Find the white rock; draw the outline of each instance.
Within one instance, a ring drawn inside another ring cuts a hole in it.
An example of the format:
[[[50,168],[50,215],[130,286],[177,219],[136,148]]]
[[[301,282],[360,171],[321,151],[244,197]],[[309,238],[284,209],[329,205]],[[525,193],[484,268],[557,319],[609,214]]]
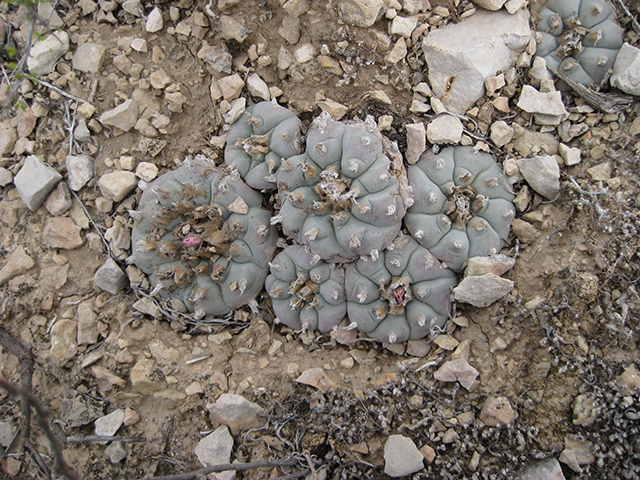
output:
[[[118,430],[122,425],[124,421],[125,413],[123,409],[117,409],[109,414],[95,420],[95,434],[101,436],[113,436]]]
[[[123,441],[114,441],[109,444],[105,449],[105,453],[109,458],[110,462],[113,464],[117,464],[126,458],[127,452]]]
[[[640,96],[640,49],[632,46],[625,42],[617,55],[610,81],[611,85],[628,94]]]
[[[561,93],[558,91],[544,92],[540,92],[530,85],[524,85],[519,99],[517,105],[521,109],[529,113],[533,113],[556,116],[566,115],[568,113],[562,101]]]
[[[554,199],[559,192],[560,188],[559,178],[560,174],[559,166],[555,156],[547,155],[542,155],[530,158],[524,158],[517,160],[518,169],[524,178],[529,184],[533,190],[542,195],[548,199]]]
[[[91,141],[91,133],[87,127],[86,122],[84,118],[80,118],[76,127],[73,132],[73,135],[76,140],[82,143],[87,143]]]
[[[247,28],[243,25],[231,17],[223,14],[220,18],[220,31],[219,35],[224,39],[230,40],[233,39],[240,43],[241,43],[251,34],[251,30]]]
[[[424,468],[423,461],[424,457],[410,438],[400,435],[391,435],[385,444],[384,450],[385,468],[385,474],[394,477],[403,477],[419,471]]]
[[[162,12],[159,7],[155,7],[150,13],[147,19],[145,26],[146,31],[150,33],[158,32],[158,31],[162,30],[163,26],[163,21]]]
[[[504,5],[505,9],[511,14],[515,14],[515,13],[526,5],[528,0],[507,0]]]
[[[201,440],[195,448],[195,454],[203,466],[207,466],[230,463],[230,460],[233,447],[233,439],[226,425],[222,425],[213,432]]]
[[[463,127],[460,119],[452,115],[445,114],[437,117],[428,124],[427,129],[427,137],[430,143],[435,144],[455,144],[459,143],[463,132]]]
[[[270,101],[270,92],[268,86],[264,80],[256,73],[250,75],[247,79],[246,85],[249,92],[252,96],[260,98],[266,101]]]
[[[581,150],[575,147],[571,148],[564,144],[560,143],[558,148],[560,156],[562,157],[566,166],[573,166],[579,164],[581,161]]]
[[[64,31],[57,31],[41,41],[36,42],[31,48],[27,62],[28,67],[30,72],[35,75],[40,75],[52,73],[54,66],[58,59],[64,55],[69,49],[69,35]]]
[[[313,45],[309,43],[299,46],[294,52],[294,57],[298,63],[304,63],[308,62],[314,58],[315,53],[315,49]]]
[[[30,210],[35,211],[45,200],[62,178],[62,175],[50,166],[41,161],[38,157],[30,154],[26,159],[22,167],[14,179],[14,183],[19,194],[22,200]]]
[[[518,475],[515,480],[565,480],[562,469],[558,460],[554,457],[550,457],[540,461],[535,461],[527,465]]]
[[[88,73],[96,73],[100,70],[106,49],[106,46],[92,43],[84,43],[79,45],[73,57],[73,69]]]
[[[209,412],[213,421],[228,426],[234,434],[238,434],[254,428],[259,428],[264,425],[266,421],[264,409],[258,405],[248,401],[240,395],[232,394],[222,394],[214,404],[207,404],[206,408]]]
[[[137,17],[142,17],[144,14],[144,9],[140,0],[126,0],[122,5],[123,10],[124,10],[128,13]]]
[[[439,381],[448,382],[458,382],[467,390],[470,392],[479,373],[474,367],[470,365],[466,359],[462,358],[456,358],[446,362],[434,373],[434,378]]]
[[[125,273],[120,268],[113,258],[108,258],[106,261],[96,272],[93,279],[96,286],[114,295],[118,293],[123,288],[128,284],[127,277]]]
[[[405,125],[406,131],[407,146],[405,154],[405,158],[408,164],[415,164],[426,149],[426,131],[423,122],[411,124]]]
[[[495,12],[480,9],[473,15],[456,24],[452,23],[443,28],[430,32],[424,39],[422,44],[429,72],[429,80],[435,94],[451,112],[463,114],[485,93],[485,79],[495,75],[499,71],[506,71],[515,65],[517,58],[530,42],[529,12],[525,9],[520,9],[513,16],[503,10]]]
[[[370,27],[381,17],[384,11],[384,0],[340,0],[339,2],[340,10],[344,23],[361,27]]]
[[[158,168],[155,164],[147,162],[142,162],[136,167],[135,175],[145,182],[149,183],[157,177],[158,173]]]
[[[536,56],[533,61],[532,68],[528,70],[528,75],[531,81],[531,85],[537,88],[539,88],[543,80],[553,80],[553,76],[551,72],[547,69],[547,65],[545,59],[541,57]]]
[[[318,101],[317,104],[323,111],[329,113],[332,119],[337,121],[341,120],[348,111],[348,107],[335,101],[331,99],[325,99],[327,100]]]
[[[400,35],[408,39],[417,25],[417,18],[413,17],[406,17],[396,16],[392,21],[390,27],[389,33],[392,35]]]
[[[499,10],[502,8],[506,1],[507,0],[474,0],[474,3],[479,6],[485,9],[494,11]]]
[[[74,191],[78,191],[84,187],[94,176],[94,166],[91,158],[85,155],[70,155],[66,157],[66,165],[68,176],[68,180],[69,188]]]
[[[479,256],[469,258],[467,267],[464,273],[465,276],[474,276],[483,275],[488,273],[492,273],[498,276],[502,275],[511,269],[515,264],[515,259],[502,254],[497,254],[490,256]]]
[[[113,126],[125,132],[134,127],[138,119],[138,105],[136,101],[132,99],[129,99],[116,107],[102,114],[99,119],[104,125]]]
[[[469,276],[464,278],[457,287],[453,288],[454,297],[457,301],[470,304],[477,307],[486,307],[508,294],[514,288],[514,282],[510,280],[502,278],[494,274],[491,273],[479,276]]]
[[[118,171],[116,172],[108,173],[103,175],[98,182],[98,186],[101,192],[104,197],[115,202],[118,202],[122,200],[132,191],[137,187],[138,179],[133,172],[125,171]]]
[[[229,124],[233,124],[244,112],[246,108],[246,99],[244,97],[233,100],[231,103],[231,109],[222,115],[225,122]]]
[[[514,133],[514,129],[510,126],[504,121],[500,120],[495,122],[491,125],[490,133],[490,137],[496,146],[501,147],[505,146],[513,139]]]
[[[6,119],[0,122],[0,156],[2,156],[10,154],[18,138],[16,128],[11,126],[10,119]]]

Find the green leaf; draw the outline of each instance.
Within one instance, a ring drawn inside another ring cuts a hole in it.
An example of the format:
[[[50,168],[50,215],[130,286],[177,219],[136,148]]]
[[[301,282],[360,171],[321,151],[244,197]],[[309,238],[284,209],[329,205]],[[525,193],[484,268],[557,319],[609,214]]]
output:
[[[10,57],[14,57],[15,56],[17,52],[16,48],[10,46],[6,46],[6,50],[8,54]]]
[[[17,67],[17,63],[15,62],[8,62],[7,65],[8,68],[11,69],[15,69]]]

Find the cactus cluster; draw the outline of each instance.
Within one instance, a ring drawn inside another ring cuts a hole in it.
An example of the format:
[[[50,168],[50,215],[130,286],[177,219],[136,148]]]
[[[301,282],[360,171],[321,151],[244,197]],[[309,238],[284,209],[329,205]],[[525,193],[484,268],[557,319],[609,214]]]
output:
[[[166,298],[174,298],[183,302],[188,310],[201,315],[221,315],[240,307],[255,298],[262,289],[268,272],[268,264],[275,254],[277,235],[274,227],[270,225],[271,213],[262,207],[262,196],[238,178],[202,157],[188,160],[179,168],[163,175],[148,185],[139,202],[139,209],[131,214],[135,221],[132,231],[132,254],[135,265],[148,275],[155,286],[161,285],[160,294]]]
[[[282,223],[283,232],[298,243],[307,246],[311,252],[319,258],[331,262],[347,262],[362,256],[376,256],[393,241],[400,231],[402,219],[410,200],[402,157],[396,147],[381,135],[371,116],[364,122],[346,124],[332,120],[328,114],[324,113],[315,119],[307,134],[305,153],[282,161],[276,175],[281,208],[276,220]]]
[[[477,151],[471,147],[446,147],[437,154],[432,150],[425,152],[416,163],[408,168],[409,184],[413,187],[414,203],[408,210],[404,222],[411,235],[449,268],[457,272],[461,272],[470,257],[492,255],[499,252],[508,236],[511,223],[515,216],[515,209],[512,202],[514,196],[510,191],[501,169],[490,154]]]
[[[515,214],[511,195],[501,169],[490,155],[465,146],[425,152],[417,163],[406,169],[397,147],[381,134],[372,118],[348,123],[336,122],[325,113],[313,121],[303,141],[301,123],[291,112],[270,102],[254,104],[230,130],[225,155],[228,168],[219,168],[200,157],[150,183],[141,197],[132,234],[134,262],[166,296],[180,299],[190,311],[219,316],[253,300],[263,287],[271,298],[276,320],[294,329],[308,329],[328,333],[348,317],[349,326],[384,344],[430,337],[442,331],[450,315],[450,294],[469,257],[495,254],[502,248]],[[262,194],[253,189],[277,189],[276,215],[262,207]],[[275,257],[278,222],[290,243]]]
[[[622,30],[615,22],[616,14],[613,8],[607,0],[538,0],[532,8],[538,15],[538,21],[536,25],[538,39],[537,55],[544,58],[548,67],[561,72],[571,79],[584,85],[596,84],[600,83],[614,63],[617,55],[623,43]]]

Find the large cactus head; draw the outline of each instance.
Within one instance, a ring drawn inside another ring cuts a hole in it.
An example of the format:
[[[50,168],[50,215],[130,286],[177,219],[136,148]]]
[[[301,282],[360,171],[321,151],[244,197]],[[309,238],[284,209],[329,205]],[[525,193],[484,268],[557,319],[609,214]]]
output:
[[[501,249],[508,236],[511,223],[516,214],[512,201],[514,197],[510,192],[501,169],[490,154],[475,151],[473,147],[447,147],[437,154],[432,150],[425,152],[417,163],[408,168],[408,178],[414,194],[414,204],[409,208],[404,220],[409,231],[415,239],[449,267],[457,272],[462,270],[469,257],[495,254]]]
[[[324,112],[313,123],[307,135],[306,152],[283,161],[276,175],[281,206],[278,218],[282,223],[284,233],[300,244],[306,245],[313,254],[329,262],[351,261],[361,256],[375,256],[393,241],[399,232],[402,218],[410,201],[402,158],[396,147],[380,134],[372,118],[365,121],[347,124],[334,121]]]
[[[294,113],[277,104],[265,101],[248,107],[240,118],[233,125],[227,135],[227,146],[225,150],[225,161],[227,165],[238,170],[241,176],[250,187],[260,190],[276,188],[275,173],[280,165],[281,160],[301,153],[304,146],[301,130],[301,122]]]
[[[149,185],[141,197],[138,211],[131,213],[135,220],[132,232],[132,251],[136,266],[149,276],[154,284],[162,283],[161,295],[182,300],[190,311],[213,315],[224,314],[253,300],[261,290],[268,271],[268,263],[275,253],[277,234],[269,222],[271,214],[261,207],[263,197],[239,179],[200,156],[194,160],[187,160],[183,166],[161,176]]]
[[[317,330],[326,334],[339,324],[346,313],[346,304],[344,292],[344,269],[336,264],[329,264],[316,258],[302,246],[294,245],[287,247],[277,255],[270,265],[271,274],[265,280],[265,289],[272,299],[273,308],[277,321],[295,329],[304,329]]]
[[[609,69],[613,66],[617,55],[623,43],[622,30],[615,22],[616,14],[608,0],[541,0],[534,3],[533,10],[538,13],[538,43],[537,54],[545,59],[548,66],[565,74],[568,78],[585,85],[600,83]]]
[[[397,238],[382,255],[375,259],[363,258],[346,266],[345,281],[348,316],[353,325],[370,337],[386,343],[402,342],[406,340],[414,340],[436,335],[441,332],[450,315],[450,294],[457,281],[456,275],[449,269],[443,267],[433,254],[408,235],[404,235]]]

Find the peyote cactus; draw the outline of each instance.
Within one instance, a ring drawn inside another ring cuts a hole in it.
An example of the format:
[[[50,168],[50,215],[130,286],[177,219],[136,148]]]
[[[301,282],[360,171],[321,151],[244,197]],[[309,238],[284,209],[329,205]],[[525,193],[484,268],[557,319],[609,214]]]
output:
[[[538,12],[539,20],[536,27],[538,31],[538,41],[537,54],[545,59],[548,67],[561,72],[572,80],[585,85],[600,83],[609,69],[613,66],[617,55],[623,43],[622,30],[615,22],[616,14],[613,8],[607,0],[539,0],[532,9]]]
[[[431,150],[424,153],[416,164],[408,168],[409,185],[413,188],[414,203],[408,210],[404,220],[407,228],[413,237],[448,267],[457,272],[463,269],[468,258],[495,254],[501,249],[508,236],[511,223],[515,216],[515,209],[512,203],[514,195],[510,192],[501,169],[491,155],[477,151],[470,147],[447,147],[438,154]]]
[[[262,289],[268,270],[268,263],[275,253],[277,233],[270,223],[271,213],[261,207],[262,196],[226,170],[217,167],[205,158],[200,156],[193,160],[187,160],[182,167],[163,175],[148,185],[139,202],[139,209],[131,214],[135,221],[132,231],[133,262],[157,285],[161,282],[161,296],[180,299],[189,310],[199,315],[217,315],[224,314],[253,300]]]
[[[281,221],[284,233],[300,244],[307,245],[313,255],[329,262],[349,262],[361,256],[377,256],[399,233],[402,219],[411,200],[401,155],[394,144],[380,134],[373,119],[369,117],[366,121],[347,124],[334,121],[324,112],[313,123],[308,132],[305,153],[283,160],[276,174],[281,209],[274,221]]]
[[[304,146],[301,130],[301,121],[290,111],[275,103],[264,101],[248,107],[239,120],[234,123],[227,136],[227,146],[225,150],[225,161],[227,165],[238,170],[241,176],[250,187],[260,190],[277,188],[274,175],[280,165],[281,160],[302,153]]]
[[[318,330],[323,333],[327,333],[341,322],[347,310],[344,291],[344,271],[342,267],[315,259],[303,246],[294,245],[287,247],[277,255],[270,265],[271,274],[267,278],[265,282],[266,291],[272,298],[273,309],[276,315],[276,321],[295,329],[303,329]]]
[[[400,235],[377,259],[363,258],[346,266],[345,281],[348,315],[352,325],[370,337],[386,343],[392,343],[420,339],[441,332],[450,315],[450,294],[457,281],[456,275],[449,269],[443,267],[433,254],[408,235]]]

